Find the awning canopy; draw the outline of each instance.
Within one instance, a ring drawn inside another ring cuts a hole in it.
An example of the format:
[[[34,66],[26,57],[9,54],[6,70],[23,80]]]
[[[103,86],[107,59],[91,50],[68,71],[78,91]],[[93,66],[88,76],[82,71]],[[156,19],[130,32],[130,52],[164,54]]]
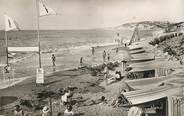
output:
[[[177,68],[182,67],[179,63],[178,61],[174,61],[160,60],[161,61],[157,60],[151,60],[153,61],[149,61],[137,63],[133,63],[129,65],[129,67],[136,68],[146,68],[144,69],[149,68],[149,69],[152,68]]]
[[[8,52],[38,52],[39,50],[39,48],[37,47],[8,47]]]
[[[137,54],[147,52],[143,49],[139,49],[131,51],[130,50],[130,54]]]
[[[155,68],[151,67],[134,67],[133,69],[128,72],[139,72],[146,71],[155,70]]]

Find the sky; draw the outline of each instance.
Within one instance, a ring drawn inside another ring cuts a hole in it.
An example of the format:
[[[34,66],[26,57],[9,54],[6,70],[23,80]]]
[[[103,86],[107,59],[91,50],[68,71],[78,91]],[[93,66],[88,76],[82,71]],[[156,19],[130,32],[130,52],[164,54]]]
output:
[[[45,0],[48,6],[55,10],[59,14],[55,16],[46,16],[39,18],[40,22],[40,29],[87,29],[96,28],[111,27],[120,25],[124,23],[130,22],[149,21],[170,21],[175,22],[184,21],[184,9],[181,4],[184,4],[184,0]],[[36,29],[36,0],[0,0],[0,29],[4,29],[4,15],[5,13],[9,16],[15,19],[19,25],[21,29]]]

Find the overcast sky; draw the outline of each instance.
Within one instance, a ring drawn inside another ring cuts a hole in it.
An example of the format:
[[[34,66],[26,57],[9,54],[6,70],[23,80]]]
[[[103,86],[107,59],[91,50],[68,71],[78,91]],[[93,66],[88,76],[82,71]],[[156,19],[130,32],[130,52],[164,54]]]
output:
[[[134,22],[147,20],[166,21],[184,21],[184,9],[182,5],[184,4],[183,0],[45,0],[48,6],[55,10],[59,15],[55,16],[48,16],[40,18],[40,28],[43,29],[83,29],[96,28],[116,26],[128,22]],[[9,16],[14,18],[18,23],[22,29],[36,29],[36,15],[35,0],[0,0],[0,29],[4,29],[4,19],[3,14],[5,13]]]

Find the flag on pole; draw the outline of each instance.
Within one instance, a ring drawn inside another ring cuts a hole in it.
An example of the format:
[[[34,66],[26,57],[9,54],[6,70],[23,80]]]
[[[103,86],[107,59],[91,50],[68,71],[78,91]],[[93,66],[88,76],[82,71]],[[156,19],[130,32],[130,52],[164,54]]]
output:
[[[16,30],[16,29],[20,30],[20,29],[18,25],[15,20],[14,20],[10,17],[6,15],[4,15],[5,21],[5,31]]]
[[[39,16],[53,15],[56,15],[56,12],[51,8],[47,6],[44,2],[45,1],[39,0]]]

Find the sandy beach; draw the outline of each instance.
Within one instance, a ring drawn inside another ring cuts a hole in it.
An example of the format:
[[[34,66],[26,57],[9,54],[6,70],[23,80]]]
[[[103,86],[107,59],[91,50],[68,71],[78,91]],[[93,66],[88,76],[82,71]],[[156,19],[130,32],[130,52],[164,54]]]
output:
[[[56,72],[53,73],[48,74],[50,75],[45,76],[45,82],[44,87],[47,87],[47,90],[57,91],[62,88],[64,88],[68,86],[73,86],[78,88],[75,92],[75,96],[77,97],[82,96],[83,99],[98,99],[101,97],[99,96],[104,96],[108,98],[109,100],[117,95],[119,91],[119,87],[121,82],[120,83],[111,87],[110,86],[106,87],[103,83],[102,86],[98,76],[91,76],[91,74],[89,71],[80,69],[67,70],[63,71],[57,71],[61,68],[58,66],[56,66]],[[76,57],[80,58],[81,55],[84,56],[84,65],[95,66],[103,63],[101,54],[104,50],[108,51],[111,55],[112,56],[110,61],[106,61],[106,63],[110,62],[121,61],[124,57],[126,60],[129,56],[129,52],[124,49],[117,54],[115,52],[114,48],[115,48],[119,47],[116,45],[112,45],[108,46],[99,46],[95,48],[95,54],[93,57],[91,54],[91,50],[85,50],[81,52],[85,54],[81,54],[76,55],[79,52],[78,50],[74,51],[70,54],[66,54],[69,56],[65,56],[66,59],[71,57],[71,55],[75,53]],[[1,93],[0,96],[15,96],[22,99],[31,99],[33,94],[33,91],[37,88],[34,83],[35,83],[35,75],[31,78],[27,79],[24,81],[14,86],[1,90],[0,89]],[[91,107],[82,107],[76,108],[80,111],[83,112],[86,116],[90,115],[94,115],[94,113],[99,113],[98,110],[104,110],[105,113],[107,109],[113,112],[114,115],[118,115],[123,112],[127,113],[123,111],[118,111],[112,107],[106,106],[104,106],[108,108],[103,108],[99,105],[95,105]],[[72,57],[71,62],[71,63],[76,64],[76,67],[80,65],[78,59],[73,59]],[[59,62],[60,58],[56,52],[57,61]],[[47,62],[51,59],[44,59],[43,62]],[[52,67],[49,67],[48,68],[48,72],[50,68],[51,72],[52,72]],[[55,112],[59,112],[61,110],[54,109],[58,111]],[[113,88],[118,88],[114,90],[110,89]],[[7,115],[11,115],[10,111]],[[57,97],[56,101],[60,100]],[[26,69],[30,72],[32,70]],[[20,75],[20,77],[22,76],[24,75]],[[62,59],[63,55],[61,58]],[[53,106],[56,107],[58,106]],[[88,109],[90,108],[91,110]],[[95,110],[96,112],[93,111]]]

